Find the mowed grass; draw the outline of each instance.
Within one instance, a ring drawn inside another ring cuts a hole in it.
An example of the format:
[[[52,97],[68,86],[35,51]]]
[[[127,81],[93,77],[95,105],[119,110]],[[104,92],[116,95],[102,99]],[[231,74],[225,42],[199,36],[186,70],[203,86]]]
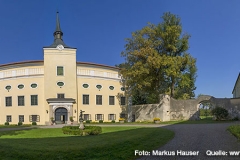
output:
[[[16,131],[0,132],[0,159],[10,160],[15,159],[25,159],[23,160],[32,159],[45,159],[57,160],[82,159],[86,160],[89,159],[93,160],[122,159],[134,159],[139,158],[133,154],[135,150],[145,150],[150,151],[159,147],[165,144],[174,137],[174,132],[161,128],[152,128],[128,127],[122,126],[120,127],[103,127],[103,133],[99,135],[93,136],[85,136],[85,137],[65,135],[63,134],[61,129],[35,129],[20,131]]]
[[[28,124],[30,125],[26,124],[24,125],[19,126],[17,125],[0,125],[0,128],[18,128],[27,127],[31,127],[33,125]]]
[[[227,130],[231,132],[236,138],[240,139],[240,125],[231,125],[233,126],[229,126]]]

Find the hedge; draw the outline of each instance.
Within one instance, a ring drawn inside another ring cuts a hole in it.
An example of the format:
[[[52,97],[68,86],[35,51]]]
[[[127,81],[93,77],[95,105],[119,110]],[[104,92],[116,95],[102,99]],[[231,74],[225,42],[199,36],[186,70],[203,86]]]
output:
[[[84,130],[79,129],[79,126],[64,126],[62,129],[62,130],[64,134],[73,135],[78,135],[82,136],[89,135],[97,135],[101,133],[102,133],[102,128],[98,126],[85,126]]]

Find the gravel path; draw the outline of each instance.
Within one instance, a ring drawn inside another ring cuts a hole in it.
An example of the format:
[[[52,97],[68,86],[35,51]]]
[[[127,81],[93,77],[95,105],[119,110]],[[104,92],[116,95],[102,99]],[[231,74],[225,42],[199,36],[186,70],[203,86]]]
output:
[[[164,160],[173,160],[177,159],[186,160],[190,159],[193,160],[218,159],[224,160],[231,159],[240,159],[240,142],[232,135],[226,130],[228,126],[235,124],[240,124],[239,123],[232,123],[210,124],[182,124],[163,126],[163,128],[169,129],[175,131],[175,137],[168,143],[162,147],[154,151],[158,150],[164,152],[171,151],[175,152],[175,156],[163,156],[157,155],[153,156],[150,150],[151,156],[143,156],[138,160],[155,160],[159,159]],[[228,156],[206,156],[206,152],[210,153],[210,151],[221,151],[219,150],[228,152]],[[177,155],[177,151],[181,151],[179,150],[186,151],[196,151],[195,154],[199,151],[198,156],[185,156]],[[239,156],[229,156],[229,151],[239,151]]]

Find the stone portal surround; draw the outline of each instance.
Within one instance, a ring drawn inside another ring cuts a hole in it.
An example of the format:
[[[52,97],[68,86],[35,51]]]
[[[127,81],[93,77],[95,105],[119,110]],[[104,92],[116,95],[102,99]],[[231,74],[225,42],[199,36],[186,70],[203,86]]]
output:
[[[72,116],[73,116],[73,103],[49,103],[49,124],[50,122],[51,124],[50,119],[52,116],[55,120],[55,113],[56,109],[60,108],[64,108],[67,109],[68,113],[68,117],[67,124],[71,124],[69,117]]]

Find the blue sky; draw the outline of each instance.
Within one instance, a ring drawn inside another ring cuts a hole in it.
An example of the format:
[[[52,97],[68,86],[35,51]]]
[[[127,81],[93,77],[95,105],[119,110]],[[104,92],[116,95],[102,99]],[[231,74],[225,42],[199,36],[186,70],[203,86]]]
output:
[[[56,20],[56,11],[58,8],[60,18],[61,28],[64,34],[63,39],[65,43],[69,46],[77,48],[77,61],[98,63],[113,66],[124,61],[120,54],[124,50],[125,38],[131,37],[131,33],[144,27],[149,22],[156,24],[162,21],[161,17],[164,12],[170,12],[181,17],[183,31],[191,35],[189,53],[197,59],[198,76],[196,82],[197,87],[195,94],[206,94],[214,96],[218,98],[232,97],[232,91],[240,69],[240,53],[239,49],[240,45],[240,1],[236,0],[199,0],[195,1],[191,0],[73,0],[69,1],[65,0],[0,0],[0,49],[1,53],[0,64],[31,60],[43,60],[43,52],[42,48],[52,44]]]

